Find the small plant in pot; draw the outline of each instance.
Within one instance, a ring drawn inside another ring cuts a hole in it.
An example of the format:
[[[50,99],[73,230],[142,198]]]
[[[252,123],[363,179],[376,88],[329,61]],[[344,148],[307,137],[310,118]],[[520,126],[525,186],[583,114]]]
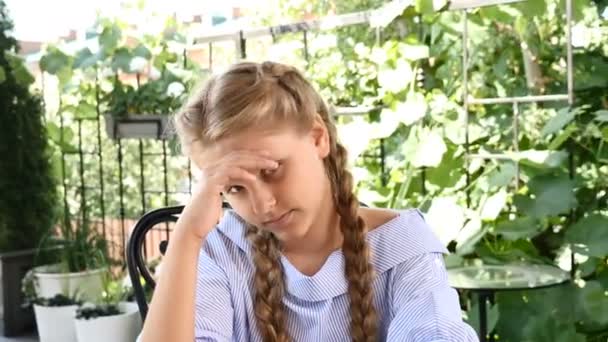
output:
[[[165,70],[158,79],[150,80],[138,87],[125,84],[116,78],[114,82],[112,91],[106,95],[109,114],[105,115],[107,133],[112,138],[139,138],[162,139],[168,138],[169,115],[179,108],[182,98],[185,93],[185,87],[182,81],[170,72]]]
[[[130,293],[129,289],[117,281],[111,281],[106,284],[104,294],[102,300],[97,303],[87,303],[77,309],[75,325],[78,342],[100,342],[104,341],[123,342],[134,342],[141,329],[142,324],[136,303],[126,301]]]
[[[65,294],[72,297],[78,294],[83,301],[95,301],[102,297],[103,289],[103,279],[108,263],[108,253],[107,242],[101,233],[85,219],[74,224],[69,220],[65,220],[57,236],[52,236],[45,240],[44,244],[47,248],[56,250],[58,262],[51,264],[39,266],[34,269],[38,296],[44,298],[51,298],[58,294]]]
[[[50,298],[39,297],[36,291],[36,277],[31,270],[23,279],[22,284],[22,290],[27,300],[25,306],[33,306],[34,310],[39,338],[41,342],[76,342],[76,331],[73,323],[76,312],[81,303],[75,296],[67,296],[64,294],[57,294]]]

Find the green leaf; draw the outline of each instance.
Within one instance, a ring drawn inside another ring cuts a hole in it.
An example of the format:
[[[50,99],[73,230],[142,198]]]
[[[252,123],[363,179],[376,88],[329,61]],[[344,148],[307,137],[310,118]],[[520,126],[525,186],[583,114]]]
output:
[[[529,21],[526,17],[522,16],[520,16],[516,18],[514,28],[515,26],[515,31],[517,32],[520,37],[525,37],[529,23]]]
[[[569,108],[563,108],[558,111],[556,115],[548,121],[546,125],[542,128],[541,134],[544,136],[558,132],[560,130],[574,119],[576,115],[580,113],[580,109],[569,110]]]
[[[478,9],[481,16],[489,19],[494,22],[498,21],[503,23],[510,24],[515,20],[515,18],[521,15],[521,12],[514,8],[497,6],[488,6]]]
[[[501,235],[505,238],[509,240],[517,240],[523,238],[530,238],[536,235],[540,230],[540,226],[536,220],[530,217],[522,217],[512,220],[508,221],[504,221],[498,224],[496,228],[496,233]]]
[[[608,217],[600,214],[592,214],[582,219],[567,230],[566,235],[566,240],[574,244],[574,249],[581,254],[603,258],[608,254],[608,249],[605,247],[608,246]]]
[[[415,7],[415,8],[418,13],[427,14],[433,13],[435,10],[433,4],[433,0],[416,0]]]
[[[152,55],[149,49],[145,46],[141,44],[139,44],[133,51],[133,55],[136,56],[144,58],[147,60],[150,60],[152,56]]]
[[[491,190],[493,188],[498,188],[510,185],[513,181],[517,173],[516,165],[512,162],[506,161],[508,162],[501,162],[498,166],[488,177],[488,184]]]
[[[514,196],[514,201],[519,210],[529,216],[536,218],[543,218],[564,213],[575,207],[577,202],[574,192],[574,183],[566,176],[557,176],[549,174],[535,177],[529,183],[531,197],[526,197],[519,195]]]
[[[120,28],[116,24],[112,24],[104,27],[101,34],[100,34],[98,39],[103,51],[108,54],[115,49],[118,45],[122,35]]]
[[[585,342],[586,340],[585,335],[579,334],[576,330],[574,324],[562,323],[550,316],[545,316],[543,317],[530,317],[527,321],[523,329],[524,335],[525,337],[522,342]]]
[[[1,65],[0,68],[0,84],[4,82],[6,79],[6,75],[3,67]]]
[[[600,324],[608,324],[608,290],[604,289],[599,281],[590,281],[585,284],[585,287],[580,290],[581,292],[582,305],[586,315],[589,319]]]
[[[546,0],[533,0],[529,1],[524,1],[515,5],[520,9],[522,14],[528,17],[532,17],[545,15],[547,12],[547,7]]]
[[[30,86],[35,80],[34,76],[30,72],[25,65],[23,59],[19,56],[15,55],[11,53],[5,53],[5,56],[9,63],[10,69],[14,77],[16,82],[26,88]]]
[[[86,48],[79,50],[76,54],[74,61],[74,68],[77,69],[82,68],[82,69],[90,67],[96,64],[99,59],[98,55],[94,55],[89,48]]]
[[[429,57],[429,46],[420,44],[415,45],[402,43],[403,44],[399,44],[399,50],[402,57],[408,60],[413,61],[419,60],[421,59],[425,59]]]
[[[486,302],[487,323],[487,327],[488,331],[493,331],[499,319],[500,315],[499,304],[493,304]],[[467,322],[479,333],[480,329],[480,325],[479,308],[480,304],[478,296],[476,297],[473,304],[468,312],[467,317],[468,315]]]
[[[579,21],[583,19],[584,17],[584,10],[590,6],[589,1],[590,0],[573,0],[572,3],[573,11],[572,15],[574,22]],[[566,12],[565,7],[566,9],[566,0],[560,0],[559,3],[559,7],[560,5],[561,12],[565,13]]]
[[[116,50],[114,56],[112,60],[112,67],[115,71],[120,69],[126,72],[130,72],[130,64],[133,56],[129,50],[125,47],[121,47]]]
[[[548,147],[548,149],[552,150],[556,150],[561,147],[561,146],[573,133],[577,131],[577,126],[574,124],[572,124],[567,126],[564,130],[551,141]]]
[[[453,145],[449,145],[448,150],[445,154],[440,164],[434,168],[428,168],[426,172],[427,180],[431,183],[444,188],[450,187],[454,186],[463,175],[463,158],[460,156],[455,156],[455,149]]]
[[[595,112],[596,118],[595,116],[595,120],[603,122],[608,122],[608,110],[599,110]]]
[[[81,102],[76,108],[76,116],[80,118],[96,118],[97,116],[97,111],[95,106],[91,104],[85,102]]]
[[[48,138],[56,142],[60,142],[60,128],[56,124],[52,122],[48,122],[46,126],[47,134],[48,134]]]
[[[604,127],[602,130],[602,136],[605,141],[608,141],[608,127]]]
[[[69,56],[64,53],[60,50],[54,47],[50,47],[46,54],[40,58],[40,66],[42,70],[54,75],[58,74],[62,70],[67,68],[71,68]]]

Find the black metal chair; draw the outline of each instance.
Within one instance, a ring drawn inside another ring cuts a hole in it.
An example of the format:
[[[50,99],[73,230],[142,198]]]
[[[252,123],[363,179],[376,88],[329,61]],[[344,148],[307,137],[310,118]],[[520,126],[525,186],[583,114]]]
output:
[[[133,287],[134,295],[142,320],[145,320],[148,310],[148,305],[145,286],[152,290],[155,288],[156,284],[155,280],[147,266],[142,246],[145,244],[146,234],[156,225],[165,223],[176,222],[184,207],[180,205],[152,210],[141,217],[136,223],[132,231],[128,241],[126,253],[127,265],[130,279]],[[164,256],[169,242],[165,240],[160,242],[159,247],[160,253]],[[229,209],[230,207],[227,203],[223,203],[223,209]],[[144,283],[142,284],[141,278],[143,278]]]
[[[181,205],[152,210],[141,217],[136,223],[132,231],[128,241],[126,253],[129,276],[134,290],[134,295],[142,320],[144,322],[148,311],[148,304],[144,285],[152,290],[155,288],[156,283],[146,264],[142,248],[145,242],[146,235],[155,225],[172,222],[176,222],[185,206]],[[168,246],[168,241],[161,241],[158,248],[163,256]],[[223,203],[223,209],[231,209],[227,203]],[[363,202],[361,206],[368,207]],[[145,284],[142,284],[141,278],[143,278]]]

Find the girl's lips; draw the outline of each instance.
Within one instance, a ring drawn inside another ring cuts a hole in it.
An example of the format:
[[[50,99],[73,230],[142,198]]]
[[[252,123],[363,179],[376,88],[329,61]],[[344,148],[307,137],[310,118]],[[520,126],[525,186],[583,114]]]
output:
[[[283,227],[289,223],[291,219],[293,211],[294,210],[289,210],[280,216],[274,219],[264,222],[263,225],[270,228],[279,228]]]

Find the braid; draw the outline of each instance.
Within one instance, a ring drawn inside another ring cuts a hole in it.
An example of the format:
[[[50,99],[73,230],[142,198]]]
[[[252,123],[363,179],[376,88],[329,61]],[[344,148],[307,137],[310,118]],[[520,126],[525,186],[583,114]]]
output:
[[[289,340],[286,329],[282,300],[284,292],[284,287],[283,270],[280,261],[280,251],[277,239],[271,234],[248,224],[247,231],[247,238],[251,241],[253,249],[253,256],[256,267],[255,280],[255,312],[257,319],[257,323],[265,342],[288,342]]]
[[[372,283],[373,279],[373,270],[369,261],[370,253],[365,237],[366,228],[363,219],[358,215],[359,203],[352,190],[353,184],[353,177],[347,169],[347,151],[342,145],[336,142],[325,161],[331,183],[333,187],[334,200],[340,217],[340,226],[344,239],[342,248],[345,260],[345,275],[349,284],[348,292],[350,300],[351,320],[351,334],[354,342],[369,342],[376,341],[377,335],[377,316],[373,301]],[[334,124],[325,122],[331,138],[336,136]],[[328,120],[329,116],[323,119]]]

